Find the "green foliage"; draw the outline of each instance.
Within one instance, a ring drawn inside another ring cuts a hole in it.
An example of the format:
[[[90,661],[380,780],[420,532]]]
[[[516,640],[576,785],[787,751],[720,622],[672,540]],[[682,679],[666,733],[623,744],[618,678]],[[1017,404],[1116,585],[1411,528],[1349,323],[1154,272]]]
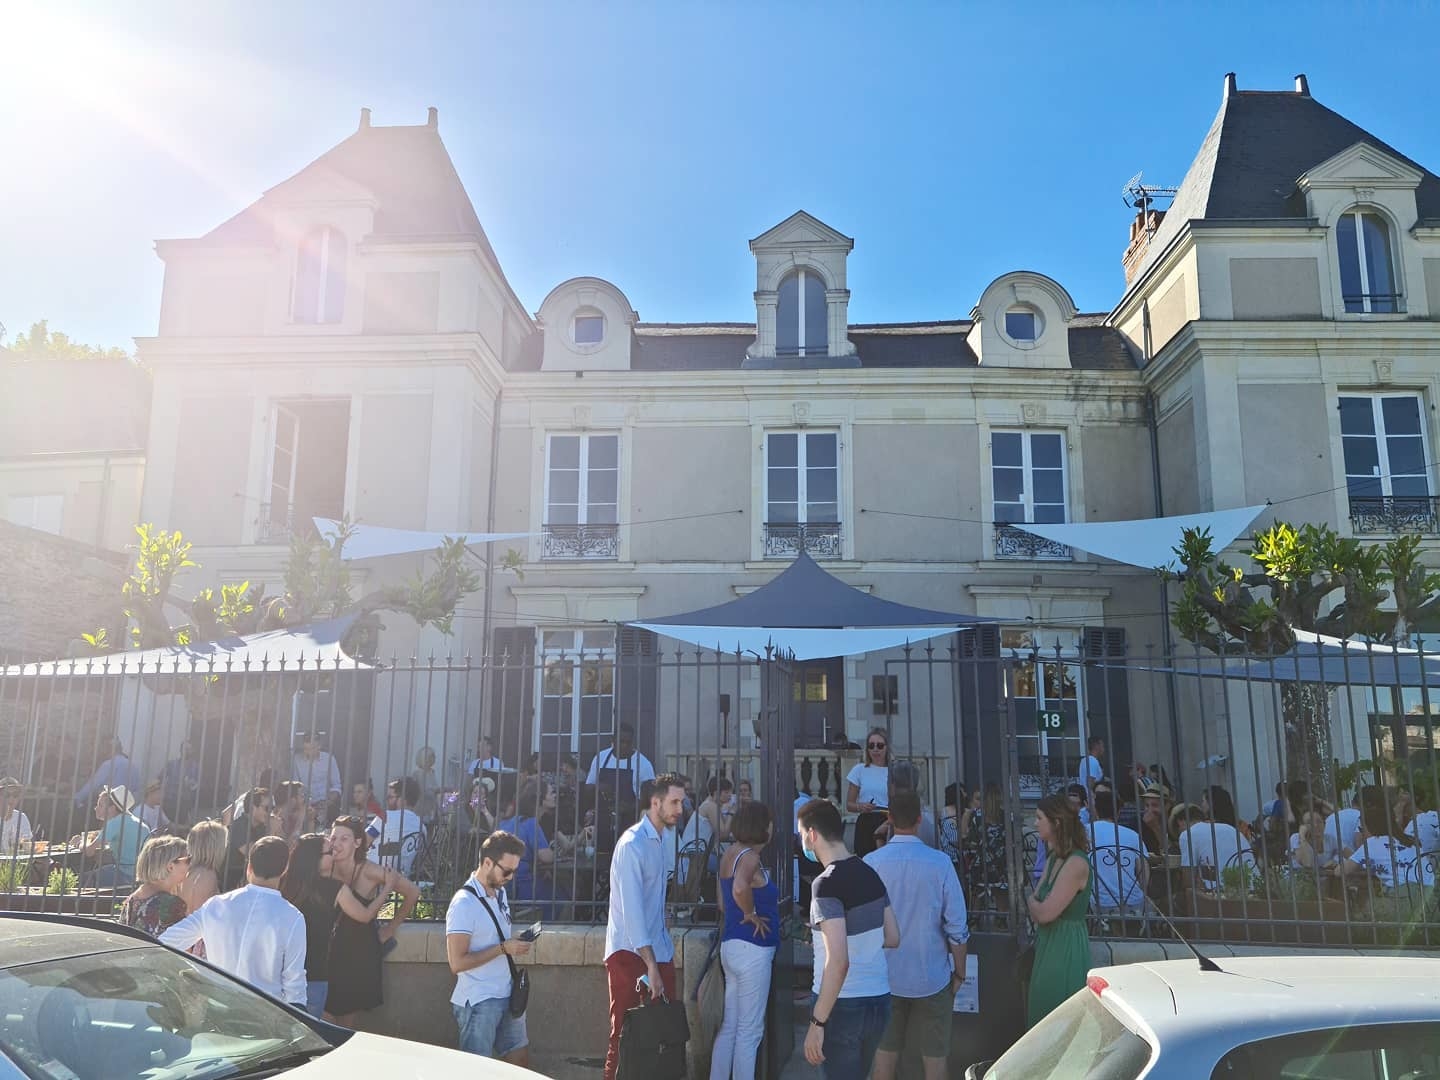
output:
[[[96,653],[102,653],[110,650],[109,632],[106,628],[100,627],[93,634],[87,633],[81,633],[81,640]]]
[[[57,867],[49,874],[44,892],[48,895],[64,895],[74,893],[79,889],[79,876],[73,869],[62,867]]]
[[[31,866],[29,861],[23,861],[19,859],[13,859],[0,863],[0,892],[10,893],[18,891],[28,885],[30,877]]]
[[[9,351],[11,358],[22,362],[52,360],[95,359],[128,360],[129,356],[123,349],[111,347],[99,348],[72,341],[64,332],[51,332],[48,327],[48,320],[41,320],[32,324],[28,335],[23,333],[17,335]]]
[[[1375,762],[1368,758],[1355,761],[1339,767],[1335,773],[1336,790],[1342,798],[1358,785],[1364,773],[1375,771]]]

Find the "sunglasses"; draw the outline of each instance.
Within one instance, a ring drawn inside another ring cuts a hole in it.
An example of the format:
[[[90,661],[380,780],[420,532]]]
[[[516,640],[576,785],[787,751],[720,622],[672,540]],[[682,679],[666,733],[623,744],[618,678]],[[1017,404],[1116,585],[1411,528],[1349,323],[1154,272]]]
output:
[[[868,745],[868,749],[873,750],[882,750],[886,749],[886,744],[882,742],[870,742]]]
[[[514,868],[508,868],[497,864],[497,866],[503,879],[510,879],[518,872],[518,866]]]

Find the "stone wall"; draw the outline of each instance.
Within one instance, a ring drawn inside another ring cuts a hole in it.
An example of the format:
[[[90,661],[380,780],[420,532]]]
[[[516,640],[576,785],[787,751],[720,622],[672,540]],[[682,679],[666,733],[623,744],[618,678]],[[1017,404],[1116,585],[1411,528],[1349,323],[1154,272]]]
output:
[[[106,552],[50,534],[0,521],[0,662],[11,663],[21,659],[46,659],[67,656],[80,635],[102,626],[118,627],[123,619],[121,589],[128,566],[128,557],[122,553]]]

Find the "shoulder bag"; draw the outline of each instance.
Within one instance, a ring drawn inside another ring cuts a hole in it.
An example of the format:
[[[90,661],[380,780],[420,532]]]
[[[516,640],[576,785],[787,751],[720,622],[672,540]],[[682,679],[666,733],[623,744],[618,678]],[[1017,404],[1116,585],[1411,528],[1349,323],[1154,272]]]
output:
[[[512,987],[508,1005],[511,1017],[522,1017],[527,1010],[530,987],[528,973],[517,966],[507,952],[505,956],[512,978]],[[484,897],[468,884],[464,888],[480,901],[496,929],[499,940],[502,946],[506,939],[495,914]]]

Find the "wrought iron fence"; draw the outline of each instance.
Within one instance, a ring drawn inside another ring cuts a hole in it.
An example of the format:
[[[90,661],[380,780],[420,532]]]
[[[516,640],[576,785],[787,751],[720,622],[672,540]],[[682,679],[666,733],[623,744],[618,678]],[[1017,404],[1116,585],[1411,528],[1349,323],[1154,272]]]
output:
[[[777,558],[792,559],[802,552],[818,559],[839,558],[843,554],[841,524],[833,523],[764,523],[764,558]]]
[[[1432,535],[1440,531],[1440,498],[1432,496],[1363,496],[1351,495],[1349,499],[1349,512],[1353,531],[1358,534],[1379,533],[1400,534],[1410,532]]]

